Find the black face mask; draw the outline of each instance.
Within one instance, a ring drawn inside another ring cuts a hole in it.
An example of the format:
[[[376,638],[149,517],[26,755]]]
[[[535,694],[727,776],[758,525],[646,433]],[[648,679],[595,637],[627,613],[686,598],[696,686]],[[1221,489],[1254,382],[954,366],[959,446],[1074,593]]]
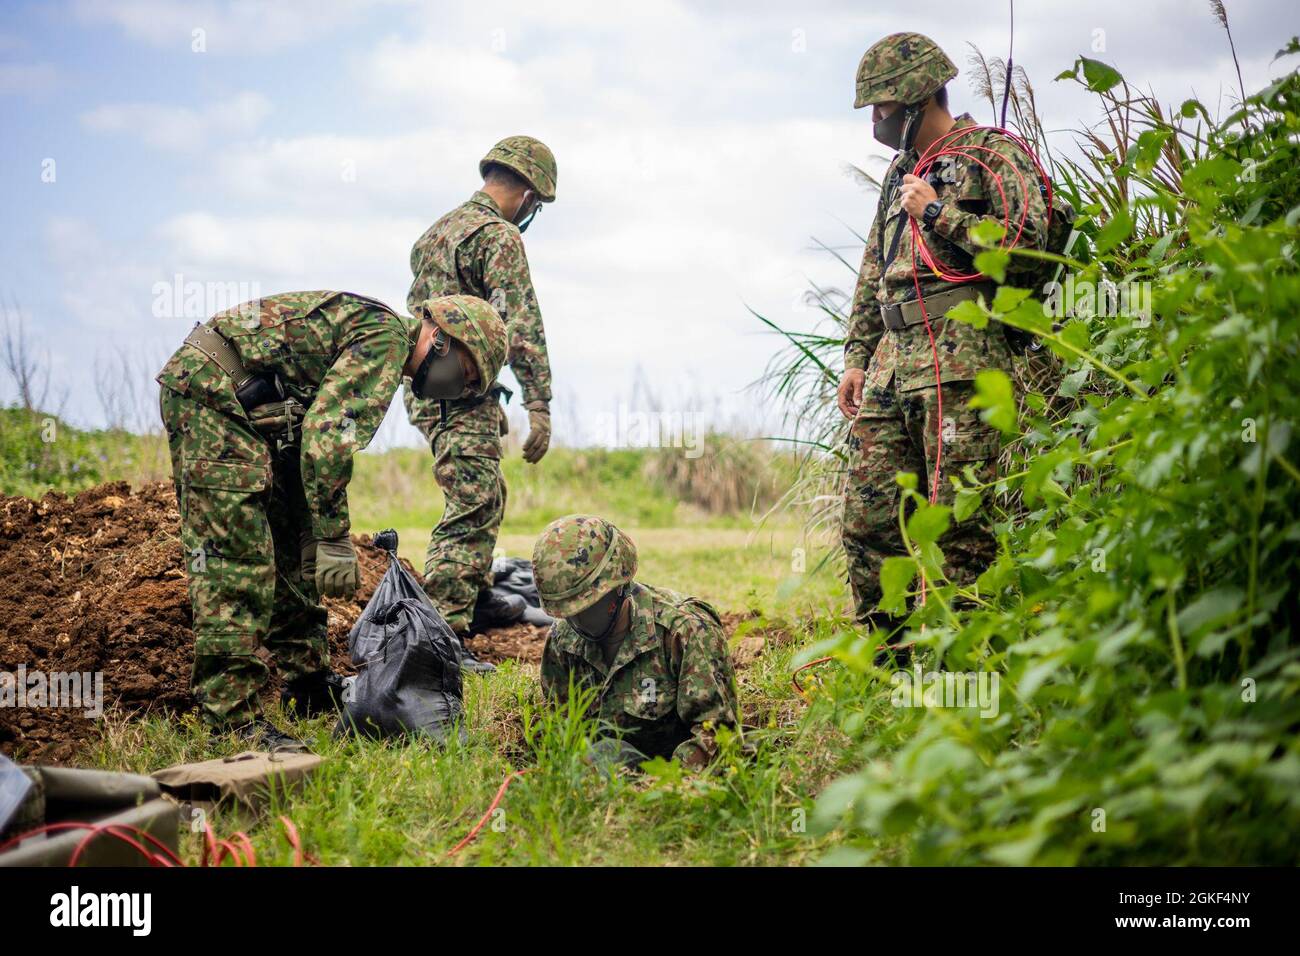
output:
[[[412,377],[412,388],[417,397],[424,399],[451,399],[458,398],[465,392],[466,380],[464,369],[459,357],[451,345],[450,337],[444,331],[439,330],[427,355]]]
[[[525,232],[539,211],[542,205],[540,201],[534,199],[532,191],[527,191],[514,221],[521,234]],[[530,207],[529,199],[533,200]],[[523,212],[527,209],[526,214]]]
[[[887,117],[874,124],[873,135],[878,142],[892,149],[903,151],[910,149],[920,124],[920,116],[924,109],[924,103],[908,106],[899,106]]]
[[[618,620],[628,590],[626,586],[607,594],[590,607],[565,620],[584,638],[594,642],[601,642],[607,639],[612,633]]]

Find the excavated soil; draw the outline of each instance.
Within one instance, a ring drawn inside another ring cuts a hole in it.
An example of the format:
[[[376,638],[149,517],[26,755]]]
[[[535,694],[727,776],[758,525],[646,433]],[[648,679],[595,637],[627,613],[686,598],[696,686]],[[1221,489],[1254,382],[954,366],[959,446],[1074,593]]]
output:
[[[104,706],[121,706],[140,715],[150,710],[185,711],[195,706],[188,684],[192,661],[191,615],[179,536],[179,517],[172,485],[158,481],[134,491],[121,481],[92,488],[72,497],[50,492],[38,501],[0,495],[0,670],[17,677],[21,666],[28,672],[103,672]],[[95,734],[95,723],[78,709],[0,706],[0,752],[53,763],[69,760],[83,741]],[[347,636],[388,566],[385,553],[369,546],[370,536],[355,536],[361,572],[361,586],[354,600],[326,599],[333,667],[348,673]],[[546,630],[522,625],[470,639],[475,654],[494,663],[509,658],[538,662]],[[267,689],[268,696],[279,692],[278,678]]]

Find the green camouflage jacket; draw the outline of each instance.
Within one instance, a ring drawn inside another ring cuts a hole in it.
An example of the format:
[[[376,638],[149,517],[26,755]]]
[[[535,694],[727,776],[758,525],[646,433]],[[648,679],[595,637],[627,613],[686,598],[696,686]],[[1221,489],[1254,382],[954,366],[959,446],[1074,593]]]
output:
[[[281,294],[249,302],[213,316],[209,323],[235,347],[248,372],[277,371],[287,393],[308,408],[302,424],[301,469],[305,496],[312,513],[313,532],[318,539],[337,537],[350,532],[346,490],[352,474],[353,456],[368,445],[384,417],[402,377],[418,327],[415,320],[397,314],[373,300],[343,292],[319,291]],[[156,378],[160,385],[240,419],[246,419],[229,377],[211,360],[192,346],[181,346]]]
[[[910,217],[902,209],[899,190],[883,190],[863,256],[845,343],[845,368],[868,369],[867,385],[887,388],[896,375],[900,391],[935,385],[934,358],[923,323],[886,335],[879,311],[881,304],[894,304],[915,298]],[[1005,213],[991,174],[966,157],[955,157],[950,164],[941,160],[934,168],[941,180],[934,186],[945,207],[925,239],[933,254],[951,271],[973,273],[972,258],[982,249],[969,237],[970,230],[983,219],[994,218],[1000,225]],[[960,140],[958,146],[988,146],[1007,162],[976,150],[976,157],[1000,175],[1010,208],[1013,233],[1026,202],[1030,209],[1018,247],[1043,249],[1047,232],[1047,212],[1033,163],[1018,148],[995,134],[985,131]],[[1001,327],[993,323],[983,330],[930,315],[939,357],[941,382],[972,380],[980,369],[1010,366],[1010,353]],[[931,296],[955,286],[930,272],[918,255],[922,295]],[[911,170],[919,159],[915,149],[896,156],[883,181]],[[1013,285],[1025,261],[1012,257],[1006,280]],[[956,127],[976,125],[969,113],[956,118]],[[881,257],[895,251],[887,267]],[[1019,170],[1023,184],[1008,164]]]
[[[687,767],[702,768],[718,751],[713,729],[721,725],[737,728],[739,717],[734,673],[720,619],[708,604],[666,589],[639,584],[633,585],[631,626],[608,669],[598,646],[580,635],[562,619],[556,622],[547,638],[541,666],[542,691],[549,699],[567,700],[571,674],[574,688],[593,687],[599,691],[590,715],[621,732],[623,739],[649,756],[676,757]]]
[[[420,237],[411,251],[411,267],[414,278],[406,302],[411,313],[425,299],[454,294],[470,294],[492,303],[506,323],[509,337],[508,362],[522,389],[524,402],[551,400],[551,376],[542,317],[533,288],[521,234],[515,226],[503,218],[495,201],[486,192],[476,191],[470,200],[443,216]],[[407,408],[411,414],[413,400],[408,391]]]

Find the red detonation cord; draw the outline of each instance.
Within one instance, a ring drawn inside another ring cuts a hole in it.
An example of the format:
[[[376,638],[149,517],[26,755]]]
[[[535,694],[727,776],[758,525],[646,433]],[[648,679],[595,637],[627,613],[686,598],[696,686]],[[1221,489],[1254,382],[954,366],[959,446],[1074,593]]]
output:
[[[1030,145],[1021,137],[1001,127],[973,125],[954,129],[936,140],[919,159],[911,174],[925,180],[936,162],[943,157],[960,157],[970,161],[987,172],[999,195],[1004,212],[1003,225],[1005,232],[999,248],[1010,249],[1018,246],[1028,217],[1028,203],[1023,201],[1013,237],[1010,209],[1003,184],[1003,177],[978,157],[977,153],[989,153],[1006,163],[1010,162],[990,146],[975,144],[957,144],[962,137],[981,132],[994,132],[1006,138],[1029,157],[1046,188],[1047,224],[1050,229],[1052,210],[1052,183]],[[954,284],[973,282],[986,278],[981,272],[961,273],[947,270],[936,258],[925,242],[921,225],[915,217],[909,217],[912,239],[914,287],[931,347],[936,381],[937,407],[935,469],[930,482],[929,501],[936,504],[940,485],[943,444],[943,403],[941,373],[936,340],[919,282],[918,259],[924,262],[934,275]],[[1028,196],[1028,187],[1024,174],[1014,165],[1010,165],[1020,184],[1020,196]],[[922,569],[920,600],[924,605],[926,594],[926,577]]]
[[[0,845],[0,853],[28,839],[42,834],[76,830],[87,831],[69,859],[68,867],[76,866],[85,850],[95,838],[101,835],[111,837],[129,845],[153,867],[185,867],[184,861],[166,845],[146,830],[126,824],[95,824],[84,822],[63,822],[45,825],[18,835]],[[205,820],[203,849],[200,867],[220,866],[228,856],[236,867],[257,867],[256,851],[248,835],[240,830],[227,839],[219,839]],[[474,840],[501,802],[511,782],[529,772],[525,769],[511,772],[506,776],[487,810],[462,841],[449,851],[448,855],[454,855]],[[294,851],[294,867],[303,866],[304,860],[318,866],[320,862],[303,850],[301,838],[293,821],[288,816],[279,816],[287,839]]]
[[[134,826],[122,824],[94,824],[83,822],[63,822],[43,826],[21,834],[0,845],[0,853],[30,838],[41,834],[71,830],[87,830],[86,836],[78,844],[68,862],[69,868],[77,865],[84,851],[97,836],[103,835],[112,837],[130,846],[153,867],[183,867],[187,865],[169,847],[147,831]],[[200,867],[217,866],[229,855],[237,866],[256,866],[256,856],[250,840],[243,832],[236,833],[229,841],[216,839],[210,825],[204,822],[204,847]],[[294,866],[301,866],[305,858],[315,866],[318,862],[303,851],[299,834],[291,819],[281,815],[280,820],[285,829],[288,841],[295,851]],[[145,845],[141,840],[147,841],[156,851]]]
[[[448,856],[454,855],[475,839],[503,798],[511,782],[529,772],[525,769],[508,773],[498,790],[487,810],[466,836],[458,844],[448,851]]]

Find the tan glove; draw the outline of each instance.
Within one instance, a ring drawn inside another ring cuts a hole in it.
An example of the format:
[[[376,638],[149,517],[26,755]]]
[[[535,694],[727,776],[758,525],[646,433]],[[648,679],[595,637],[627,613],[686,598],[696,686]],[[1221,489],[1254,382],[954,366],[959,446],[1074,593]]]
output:
[[[359,572],[357,557],[350,536],[344,535],[340,537],[316,541],[315,554],[315,576],[317,591],[322,596],[349,598],[353,597],[358,586]]]
[[[529,424],[529,433],[523,445],[523,459],[530,464],[538,462],[547,452],[551,435],[551,423],[548,403],[542,401],[528,402],[524,407],[528,410]]]

